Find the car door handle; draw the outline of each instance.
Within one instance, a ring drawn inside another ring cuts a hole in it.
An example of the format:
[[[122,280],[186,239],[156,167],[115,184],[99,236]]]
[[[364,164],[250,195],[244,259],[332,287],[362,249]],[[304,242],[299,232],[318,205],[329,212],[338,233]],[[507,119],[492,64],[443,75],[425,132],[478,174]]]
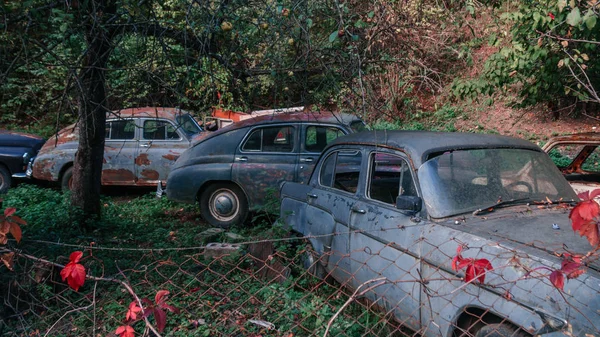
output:
[[[151,143],[146,143],[144,144],[140,144],[140,148],[141,147],[147,148],[151,146]]]
[[[248,158],[246,157],[235,157],[235,161],[243,162],[247,162],[248,160]]]
[[[355,207],[351,208],[352,212],[360,214],[366,214],[366,210]]]
[[[309,163],[311,163],[315,160],[312,158],[300,158],[300,162]]]
[[[314,199],[318,198],[319,197],[315,194],[309,193],[307,193],[307,197]]]

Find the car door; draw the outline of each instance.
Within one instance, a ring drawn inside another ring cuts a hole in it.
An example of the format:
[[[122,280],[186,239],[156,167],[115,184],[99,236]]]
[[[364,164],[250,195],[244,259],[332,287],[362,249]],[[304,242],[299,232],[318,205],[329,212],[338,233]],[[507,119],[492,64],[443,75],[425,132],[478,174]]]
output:
[[[251,129],[236,150],[232,167],[232,178],[245,192],[248,198],[248,202],[251,209],[256,209],[263,205],[268,198],[279,198],[278,190],[282,181],[295,181],[296,177],[295,169],[298,159],[298,124],[287,123],[285,124],[259,126]]]
[[[191,145],[188,140],[183,134],[181,128],[178,128],[171,120],[150,118],[146,119],[140,119],[141,125],[139,148],[135,161],[136,184],[141,186],[146,185],[155,186],[159,180],[166,180],[171,168],[175,161],[180,155],[184,151]]]
[[[135,174],[134,161],[138,148],[136,119],[115,119],[107,121],[105,131],[105,148],[103,157],[102,180],[102,185],[131,185],[135,184]]]
[[[338,137],[348,133],[348,132],[339,126],[316,124],[303,124],[301,137],[302,143],[297,169],[297,181],[301,183],[306,183],[310,177],[316,163],[321,153],[329,143]]]
[[[312,189],[307,195],[307,204],[305,216],[306,221],[304,233],[310,236],[314,236],[313,247],[321,256],[321,262],[336,280],[343,284],[353,281],[353,272],[351,268],[351,261],[353,249],[350,239],[351,235],[348,225],[352,214],[351,210],[357,199],[357,194],[359,190],[359,179],[362,168],[362,153],[358,147],[348,149],[347,145],[343,150],[334,150],[327,153],[318,168],[319,171],[312,175],[311,181]]]
[[[405,157],[399,154],[377,151],[372,151],[368,156],[368,168],[364,178],[365,192],[352,208],[352,215],[349,228],[352,233],[350,245],[353,249],[351,268],[354,272],[353,286],[357,287],[374,279],[385,278],[387,282],[364,294],[367,298],[383,306],[387,312],[393,313],[400,322],[414,329],[420,329],[421,286],[419,274],[420,266],[421,232],[422,228],[411,213],[401,211],[396,208],[396,200],[398,196],[418,196],[411,169]]]

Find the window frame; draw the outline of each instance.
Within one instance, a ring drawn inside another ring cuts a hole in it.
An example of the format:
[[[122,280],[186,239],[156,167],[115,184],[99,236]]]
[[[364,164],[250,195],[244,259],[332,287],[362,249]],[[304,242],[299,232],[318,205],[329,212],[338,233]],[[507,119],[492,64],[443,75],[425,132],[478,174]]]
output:
[[[409,173],[413,186],[413,188],[416,194],[415,197],[420,197],[420,192],[418,188],[418,184],[408,159],[405,155],[401,155],[401,154],[382,151],[378,149],[376,149],[369,152],[368,155],[367,166],[368,164],[367,175],[364,181],[366,185],[364,191],[364,196],[367,200],[375,202],[391,207],[396,207],[396,201],[397,197],[401,195],[400,192],[403,174]],[[384,154],[389,156],[393,156],[398,158],[403,161],[403,166],[406,165],[407,169],[405,172],[401,173],[400,177],[398,181],[398,195],[396,195],[393,203],[389,203],[378,199],[372,198],[370,194],[371,190],[372,177],[374,172],[375,165],[371,165],[374,160],[374,156],[377,154]]]
[[[355,196],[360,194],[362,185],[361,180],[363,179],[364,163],[364,153],[363,149],[359,148],[338,148],[323,154],[318,170],[313,171],[313,174],[317,174],[316,180],[316,184],[321,188],[327,189],[340,192],[348,195]],[[360,154],[359,159],[360,157],[360,168],[358,172],[358,175],[356,187],[356,191],[354,192],[349,191],[335,187],[335,180],[336,170],[338,162],[338,156],[340,152],[354,152]],[[332,154],[336,156],[335,160],[333,173],[332,178],[333,179],[332,184],[334,186],[328,186],[323,184],[321,178],[321,174],[325,166],[324,164]]]
[[[308,135],[308,131],[310,127],[322,127],[326,129],[338,129],[343,135],[336,137],[338,138],[349,133],[345,128],[339,125],[329,124],[307,123],[305,125],[303,134],[301,138],[301,150],[305,153],[318,154],[322,153],[325,148],[330,144],[328,143],[326,144],[324,149],[320,151],[312,151],[307,149],[307,144],[306,140]]]
[[[127,139],[120,138],[114,139],[110,138],[106,138],[106,133],[105,136],[105,142],[128,142],[137,141],[138,137],[138,131],[139,127],[138,126],[135,118],[113,118],[115,119],[110,119],[106,121],[107,125],[114,122],[118,122],[122,121],[129,122],[133,122],[134,129],[134,133],[133,138]],[[110,133],[112,134],[112,125],[110,129]]]
[[[140,118],[140,124],[141,122],[140,131],[140,141],[146,141],[153,142],[157,141],[166,142],[181,142],[184,138],[181,133],[179,127],[172,121],[168,119],[160,118]],[[144,137],[145,124],[149,121],[160,122],[168,123],[173,127],[174,131],[178,136],[180,138],[174,139],[148,139]]]
[[[297,125],[293,124],[268,124],[266,125],[261,125],[252,127],[245,135],[242,139],[238,146],[239,153],[250,154],[293,154],[297,153],[299,135],[298,134],[298,129]],[[291,128],[293,133],[292,137],[291,137],[293,141],[291,151],[281,152],[283,151],[263,151],[263,137],[264,129],[269,128],[277,128],[281,129],[287,127]],[[249,139],[257,130],[261,130],[260,150],[244,150],[244,146]]]

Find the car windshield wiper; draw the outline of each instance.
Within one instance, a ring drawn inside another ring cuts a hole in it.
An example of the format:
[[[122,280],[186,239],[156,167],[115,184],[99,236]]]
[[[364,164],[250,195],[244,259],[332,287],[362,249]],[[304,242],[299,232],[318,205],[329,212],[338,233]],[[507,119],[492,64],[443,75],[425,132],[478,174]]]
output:
[[[501,207],[518,204],[522,203],[527,201],[531,203],[535,200],[529,197],[525,197],[527,198],[522,198],[512,199],[504,201],[500,201],[494,204],[475,210],[472,214],[476,216],[494,211],[496,207]]]
[[[512,199],[504,201],[500,201],[494,204],[487,207],[477,209],[471,213],[475,216],[488,213],[494,211],[498,207],[502,207],[519,204],[525,202],[529,204],[542,205],[546,205],[559,204],[563,203],[572,204],[577,201],[571,200],[561,200],[563,199],[556,200],[552,200],[547,198],[542,200],[537,200],[529,197],[522,198]]]

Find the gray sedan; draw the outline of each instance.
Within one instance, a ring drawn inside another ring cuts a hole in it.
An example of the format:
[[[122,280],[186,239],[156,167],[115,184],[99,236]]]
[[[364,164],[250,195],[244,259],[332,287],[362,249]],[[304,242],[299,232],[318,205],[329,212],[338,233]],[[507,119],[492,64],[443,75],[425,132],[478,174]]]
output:
[[[305,182],[310,175],[319,155],[326,145],[339,136],[364,128],[364,124],[359,118],[345,114],[325,112],[311,112],[257,117],[234,123],[213,133],[198,137],[197,143],[181,155],[170,172],[167,183],[167,195],[169,199],[182,202],[193,203],[198,202],[203,219],[216,226],[226,227],[244,222],[249,211],[259,209],[264,206],[269,197],[277,198],[279,184],[284,181]]]
[[[577,196],[546,154],[538,147],[526,141],[507,137],[475,134],[394,131],[354,134],[338,138],[324,152],[307,184],[285,182],[281,189],[281,217],[285,223],[308,240],[311,248],[305,258],[306,266],[318,277],[331,277],[351,289],[373,288],[364,295],[403,324],[424,336],[597,336],[600,331],[600,281],[596,253],[581,259],[582,254],[595,251],[588,242],[572,231],[567,211]]]

